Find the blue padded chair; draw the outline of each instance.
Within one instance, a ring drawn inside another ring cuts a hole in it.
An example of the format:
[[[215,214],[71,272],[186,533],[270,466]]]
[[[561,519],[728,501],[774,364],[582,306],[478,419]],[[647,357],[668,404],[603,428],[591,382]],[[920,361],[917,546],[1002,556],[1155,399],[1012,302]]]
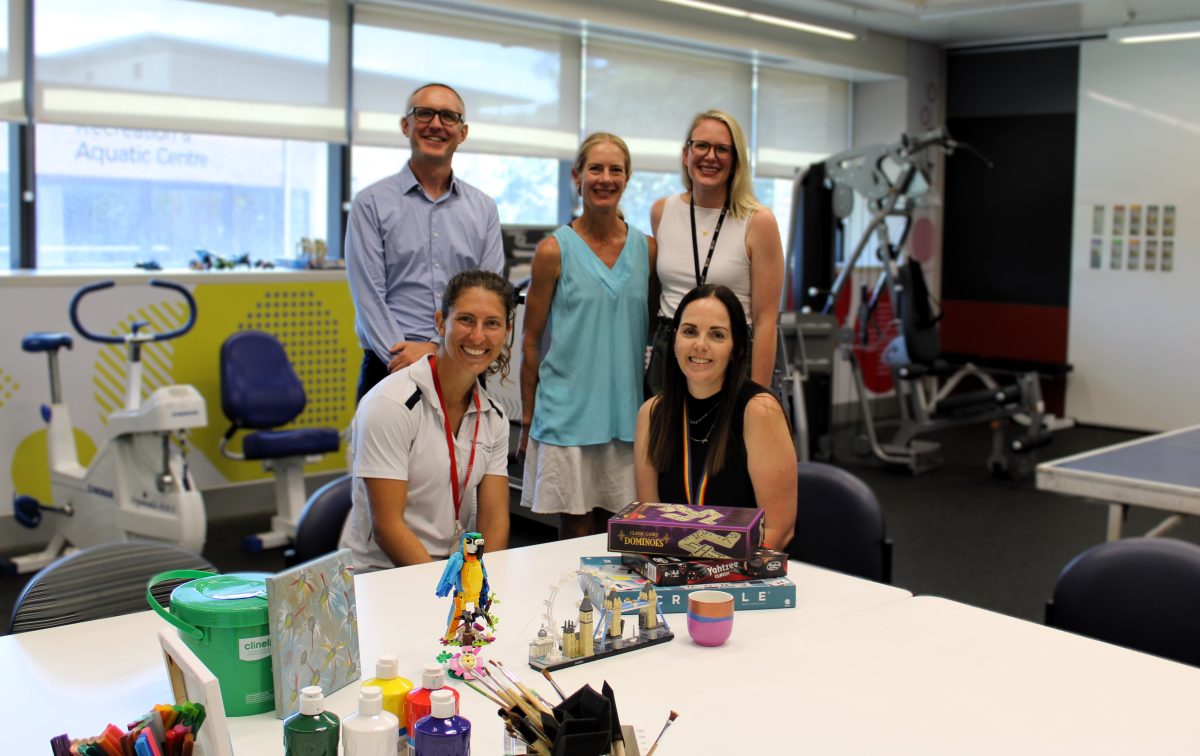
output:
[[[1047,625],[1114,644],[1200,667],[1200,546],[1170,538],[1130,538],[1096,545],[1077,556],[1059,574],[1052,601],[1047,604]]]
[[[284,552],[286,566],[290,567],[327,554],[337,549],[342,529],[352,505],[353,476],[343,475],[323,485],[310,496],[300,516],[292,546]]]
[[[273,429],[291,422],[305,409],[306,395],[281,343],[271,334],[249,330],[236,333],[223,342],[220,355],[221,395],[222,409],[231,423],[220,444],[221,454],[234,459],[262,461],[264,469],[274,472],[277,515],[272,518],[272,530],[244,538],[243,545],[249,552],[285,546],[293,537],[305,497],[303,471],[304,463],[318,460],[320,455],[337,451],[340,444],[339,432],[333,428],[306,428],[278,431]],[[243,437],[241,454],[230,450],[227,444],[241,430],[251,431]]]
[[[795,534],[788,550],[790,557],[821,567],[884,583],[891,583],[892,542],[886,538],[884,518],[877,497],[863,481],[843,469],[819,462],[803,462],[798,464],[798,498]]]

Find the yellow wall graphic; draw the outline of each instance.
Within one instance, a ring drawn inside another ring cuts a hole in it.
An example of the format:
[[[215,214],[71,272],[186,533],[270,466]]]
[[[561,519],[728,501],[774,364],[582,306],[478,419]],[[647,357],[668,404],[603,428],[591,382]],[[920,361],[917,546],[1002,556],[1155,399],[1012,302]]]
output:
[[[0,408],[3,408],[19,389],[20,385],[11,375],[7,374],[4,370],[0,369]]]
[[[52,503],[52,496],[47,448],[47,432],[44,427],[25,437],[17,446],[12,458],[10,473],[14,493],[31,496],[45,504]],[[89,435],[78,428],[74,428],[74,438],[80,464],[85,467],[89,465],[96,454],[97,446]]]
[[[93,381],[95,400],[101,424],[107,425],[109,415],[115,410],[125,407],[129,371],[128,350],[124,344],[110,344],[101,348],[94,367]],[[127,316],[108,335],[123,337],[128,334],[134,320],[146,323],[141,332],[166,333],[183,325],[187,317],[187,306],[178,298],[144,307]],[[147,343],[140,348],[143,371],[140,395],[142,401],[159,388],[181,382],[173,378],[173,358],[176,340]]]
[[[279,338],[308,395],[306,409],[289,428],[332,427],[342,432],[353,419],[355,390],[362,354],[354,330],[354,311],[345,277],[324,271],[311,276],[265,274],[261,281],[246,273],[224,281],[219,274],[169,277],[189,287],[197,303],[197,321],[192,331],[177,339],[142,346],[142,399],[166,385],[191,384],[206,401],[207,426],[188,431],[187,444],[197,482],[202,489],[229,483],[271,479],[259,463],[227,459],[220,454],[219,441],[229,425],[220,403],[219,354],[222,343],[240,330],[261,330]],[[45,424],[37,408],[50,400],[45,355],[20,351],[21,337],[35,326],[72,335],[75,347],[59,353],[64,396],[72,411],[81,463],[86,466],[107,435],[109,414],[125,405],[129,368],[125,345],[93,344],[75,333],[66,318],[69,300],[79,284],[66,282],[61,286],[9,289],[0,301],[5,320],[0,326],[8,349],[0,375],[0,420],[8,431],[0,448],[0,499],[8,501],[14,492],[44,499],[50,496],[45,444]],[[81,316],[92,331],[123,337],[134,320],[145,321],[148,333],[162,333],[179,328],[187,318],[186,304],[178,294],[146,286],[143,280],[124,281],[84,303]],[[306,469],[308,473],[335,472],[345,467],[345,454],[331,454]],[[27,322],[33,311],[58,315]],[[240,450],[240,437],[230,445]]]
[[[207,402],[208,426],[189,433],[189,440],[230,482],[266,478],[260,463],[231,460],[221,456],[218,442],[230,424],[220,408],[219,357],[221,345],[228,336],[240,330],[258,330],[274,335],[283,345],[308,397],[305,410],[288,428],[329,426],[341,430],[348,426],[354,414],[354,393],[362,354],[354,332],[354,310],[345,281],[278,284],[199,284],[193,291],[198,310],[197,324],[191,332],[173,342],[173,382],[195,385]],[[340,470],[346,464],[343,454],[332,454],[306,468],[308,472]],[[231,448],[240,450],[240,440],[233,441]]]

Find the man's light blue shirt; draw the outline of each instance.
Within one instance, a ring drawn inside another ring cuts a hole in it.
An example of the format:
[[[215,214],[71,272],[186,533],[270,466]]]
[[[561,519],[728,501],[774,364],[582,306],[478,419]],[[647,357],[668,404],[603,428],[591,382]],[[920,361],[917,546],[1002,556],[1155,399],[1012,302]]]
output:
[[[356,328],[362,348],[372,350],[385,364],[391,359],[389,348],[399,341],[432,340],[437,336],[433,313],[441,307],[445,286],[453,275],[464,270],[481,269],[503,274],[504,258],[497,207],[493,199],[453,175],[449,190],[436,200],[429,199],[407,163],[401,171],[362,190],[354,200],[348,223],[345,246],[349,283],[356,310]]]

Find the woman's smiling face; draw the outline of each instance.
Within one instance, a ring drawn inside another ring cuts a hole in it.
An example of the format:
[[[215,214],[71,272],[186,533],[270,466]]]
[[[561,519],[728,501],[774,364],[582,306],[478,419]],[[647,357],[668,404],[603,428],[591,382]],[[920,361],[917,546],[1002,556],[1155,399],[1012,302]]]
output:
[[[724,304],[715,297],[704,297],[690,302],[682,313],[675,339],[675,356],[688,384],[689,392],[698,397],[710,396],[722,387],[733,350],[733,340],[729,313]]]
[[[443,321],[440,310],[436,314],[438,329],[444,340],[444,348],[449,358],[464,370],[474,375],[481,375],[496,360],[507,340],[508,333],[505,304],[497,293],[481,287],[472,287],[462,290],[449,308],[449,315]]]

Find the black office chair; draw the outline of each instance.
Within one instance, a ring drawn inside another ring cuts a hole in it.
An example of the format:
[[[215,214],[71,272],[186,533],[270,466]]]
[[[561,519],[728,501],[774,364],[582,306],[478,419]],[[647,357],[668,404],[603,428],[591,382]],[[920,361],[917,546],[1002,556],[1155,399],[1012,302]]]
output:
[[[59,558],[34,575],[18,597],[9,624],[9,633],[19,633],[147,610],[146,585],[150,578],[161,572],[180,569],[216,571],[212,563],[200,556],[172,544],[142,541],[103,543]],[[153,589],[153,594],[163,605],[168,604],[171,591],[184,580],[164,581]]]
[[[353,476],[344,475],[325,484],[310,496],[300,516],[292,546],[284,552],[285,564],[290,567],[329,553],[337,549],[341,532],[352,505]]]
[[[1200,546],[1170,538],[1130,538],[1096,545],[1077,556],[1059,574],[1052,600],[1047,604],[1046,625],[1200,667]]]
[[[891,583],[892,542],[886,538],[884,518],[877,497],[863,481],[843,469],[819,462],[798,463],[798,498],[795,534],[788,550],[791,557],[815,565],[879,582]]]

